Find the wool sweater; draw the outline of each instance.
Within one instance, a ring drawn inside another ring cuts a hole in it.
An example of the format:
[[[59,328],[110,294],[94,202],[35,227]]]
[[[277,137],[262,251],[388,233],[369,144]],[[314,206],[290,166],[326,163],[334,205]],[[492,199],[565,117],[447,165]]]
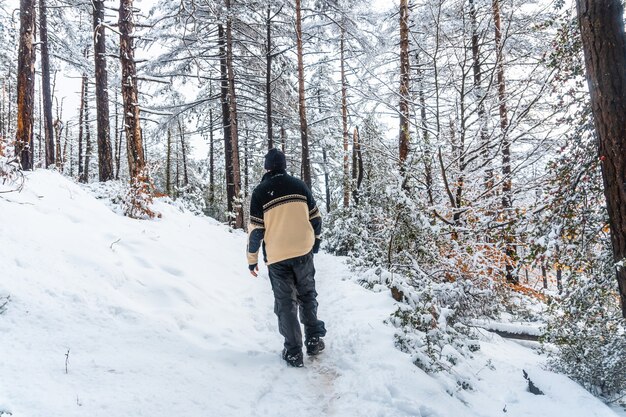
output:
[[[312,249],[317,239],[320,239],[322,223],[321,216],[311,192],[304,182],[290,175],[284,170],[279,170],[266,173],[261,182],[255,189],[252,194],[250,206],[250,218],[247,255],[249,265],[258,264],[258,254],[262,242],[267,265],[308,254]]]

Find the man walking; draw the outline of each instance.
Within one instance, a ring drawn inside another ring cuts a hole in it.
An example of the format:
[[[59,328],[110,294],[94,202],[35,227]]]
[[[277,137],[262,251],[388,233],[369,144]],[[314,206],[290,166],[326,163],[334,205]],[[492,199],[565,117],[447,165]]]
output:
[[[258,252],[262,245],[275,300],[274,311],[278,318],[279,331],[284,338],[284,349],[281,357],[292,367],[303,367],[302,334],[298,317],[298,312],[305,331],[305,346],[308,355],[318,355],[324,348],[323,338],[326,333],[324,322],[317,318],[317,293],[315,288],[313,254],[319,250],[322,221],[320,213],[311,192],[303,181],[287,174],[285,154],[276,149],[271,149],[265,157],[264,167],[267,171],[259,185],[253,191],[250,208],[250,219],[247,254],[250,273],[256,277],[258,269]]]

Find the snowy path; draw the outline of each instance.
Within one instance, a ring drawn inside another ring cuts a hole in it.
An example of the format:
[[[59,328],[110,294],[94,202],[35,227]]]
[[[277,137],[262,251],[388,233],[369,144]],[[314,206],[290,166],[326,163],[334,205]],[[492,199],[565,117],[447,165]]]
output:
[[[429,377],[412,365],[408,356],[393,348],[394,329],[382,323],[393,310],[393,301],[387,293],[373,293],[355,284],[342,260],[323,253],[316,257],[320,318],[328,323],[327,349],[318,359],[305,358],[305,369],[286,368],[279,356],[282,345],[273,311],[273,300],[266,270],[256,280],[248,274],[245,261],[245,237],[240,233],[232,233],[212,220],[193,216],[163,203],[156,204],[164,219],[156,221],[136,221],[119,216],[78,186],[51,172],[34,172],[22,194],[8,193],[0,202],[0,258],[3,274],[0,284],[0,297],[11,296],[6,312],[0,316],[0,416],[9,412],[15,417],[120,416],[124,417],[213,416],[342,416],[526,416],[611,417],[615,414],[567,378],[538,370],[541,361],[531,350],[498,339],[486,340],[474,368],[480,382],[477,392],[459,392],[444,379]],[[526,391],[519,366],[525,366],[537,374],[549,394],[539,399]],[[493,360],[496,370],[483,370],[487,358]]]

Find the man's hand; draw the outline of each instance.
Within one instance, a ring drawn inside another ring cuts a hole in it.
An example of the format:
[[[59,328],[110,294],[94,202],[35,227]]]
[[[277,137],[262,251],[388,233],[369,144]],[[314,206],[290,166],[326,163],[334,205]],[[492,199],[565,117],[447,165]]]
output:
[[[317,254],[320,248],[321,240],[322,239],[316,238],[315,241],[314,245],[312,249],[312,252],[315,254]]]
[[[252,276],[256,277],[258,276],[258,272],[259,268],[258,269],[258,264],[254,263],[256,264],[249,265],[249,269]]]

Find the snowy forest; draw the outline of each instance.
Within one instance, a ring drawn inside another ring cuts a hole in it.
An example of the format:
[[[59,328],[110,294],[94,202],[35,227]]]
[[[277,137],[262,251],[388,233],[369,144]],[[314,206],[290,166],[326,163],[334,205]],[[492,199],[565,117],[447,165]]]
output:
[[[626,44],[624,2],[613,0],[0,0],[0,260],[3,272],[0,287],[0,416],[147,415],[284,416],[626,416]],[[288,173],[306,182],[324,219],[321,252],[316,258],[320,313],[328,323],[327,355],[305,363],[306,375],[281,367],[270,283],[249,277],[245,256],[251,196],[264,174],[264,155],[274,147],[286,154]]]

